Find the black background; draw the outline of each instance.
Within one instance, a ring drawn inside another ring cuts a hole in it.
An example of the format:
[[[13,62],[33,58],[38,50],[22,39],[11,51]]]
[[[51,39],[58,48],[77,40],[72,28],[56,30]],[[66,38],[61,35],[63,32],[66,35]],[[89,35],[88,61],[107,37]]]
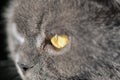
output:
[[[8,6],[9,2],[9,0],[0,0],[0,80],[21,80],[18,74],[14,64],[11,60],[7,57],[9,53],[7,50],[7,42],[6,44],[7,39],[6,41],[7,37],[6,32],[5,33],[6,22],[2,14],[3,14],[5,10]]]
[[[8,53],[6,49],[7,48],[6,39],[5,26],[5,20],[3,16],[4,15],[2,15],[5,10],[5,9],[8,5],[8,0],[0,0],[0,60],[4,60],[8,57],[5,55]]]

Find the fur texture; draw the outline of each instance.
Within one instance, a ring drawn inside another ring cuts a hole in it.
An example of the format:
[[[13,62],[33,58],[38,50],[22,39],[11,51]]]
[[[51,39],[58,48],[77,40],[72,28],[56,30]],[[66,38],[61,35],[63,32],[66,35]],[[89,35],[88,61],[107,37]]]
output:
[[[23,80],[119,80],[120,78],[120,15],[119,10],[120,12],[120,0],[16,0],[11,2],[10,6],[7,10],[6,19],[8,24],[7,28],[9,48],[11,52],[11,56],[16,65]],[[58,50],[53,47],[50,43],[50,37],[56,34],[65,34],[70,37],[69,44],[62,49]],[[12,28],[13,27],[12,23],[16,29]],[[12,32],[11,30],[16,30]]]

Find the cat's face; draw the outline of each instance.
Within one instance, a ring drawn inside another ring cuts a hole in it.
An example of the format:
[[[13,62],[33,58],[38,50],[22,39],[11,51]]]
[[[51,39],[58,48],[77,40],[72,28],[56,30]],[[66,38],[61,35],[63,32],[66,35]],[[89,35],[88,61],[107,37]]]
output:
[[[104,52],[107,52],[99,45],[106,47],[104,44],[108,45],[107,40],[110,36],[107,32],[107,28],[105,23],[107,23],[107,19],[104,17],[108,17],[106,13],[110,10],[109,9],[101,5],[94,2],[83,0],[27,0],[29,1],[23,0],[19,0],[19,3],[17,0],[17,6],[15,6],[12,15],[8,21],[9,21],[9,25],[7,26],[11,29],[10,36],[11,41],[10,44],[12,47],[11,52],[11,56],[12,56],[21,75],[23,79],[28,80],[46,80],[69,79],[73,80],[74,78],[75,77],[81,79],[86,79],[92,75],[94,75],[93,74],[88,73],[93,71],[94,67],[93,67],[98,56],[100,59],[104,58],[105,54],[103,55]],[[69,40],[68,39],[68,44],[64,47],[60,49],[56,49],[51,43],[51,39],[55,34],[60,35],[64,34],[68,36]],[[112,32],[111,36],[113,36]]]

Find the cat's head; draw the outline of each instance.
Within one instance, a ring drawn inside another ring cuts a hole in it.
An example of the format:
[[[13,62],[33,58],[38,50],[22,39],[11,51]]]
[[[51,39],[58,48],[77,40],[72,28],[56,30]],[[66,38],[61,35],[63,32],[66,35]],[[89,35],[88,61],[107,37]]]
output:
[[[108,33],[109,29],[110,26],[114,27],[114,22],[117,18],[112,11],[113,7],[116,11],[117,7],[115,6],[112,7],[108,5],[113,3],[112,2],[116,2],[112,4],[117,6],[117,2],[115,1],[110,0],[110,1],[107,5],[107,2],[94,0],[21,0],[17,1],[13,1],[7,13],[8,27],[7,25],[8,32],[9,46],[11,53],[12,58],[15,62],[20,74],[23,79],[28,80],[46,80],[69,79],[73,80],[74,78],[79,80],[81,79],[86,80],[91,78],[91,76],[99,76],[97,73],[95,74],[92,73],[98,70],[94,70],[96,66],[100,66],[96,62],[104,59],[107,55],[107,49],[109,49],[108,38],[112,38],[110,37],[113,36],[113,33]],[[51,42],[51,38],[56,35],[63,35],[63,34],[67,36],[68,38],[68,43],[63,47],[59,49],[56,48]],[[101,73],[102,76],[105,73]],[[96,78],[98,77],[93,77]]]

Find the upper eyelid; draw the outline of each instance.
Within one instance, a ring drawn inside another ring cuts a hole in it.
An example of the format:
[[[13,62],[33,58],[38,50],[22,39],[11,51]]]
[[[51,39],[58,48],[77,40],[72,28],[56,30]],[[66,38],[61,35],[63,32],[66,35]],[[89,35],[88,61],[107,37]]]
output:
[[[65,34],[69,36],[72,35],[71,31],[70,31],[66,29],[56,29],[58,28],[51,30],[47,30],[46,33],[47,31],[46,36],[50,36],[50,37],[56,34],[61,35],[61,34]]]

